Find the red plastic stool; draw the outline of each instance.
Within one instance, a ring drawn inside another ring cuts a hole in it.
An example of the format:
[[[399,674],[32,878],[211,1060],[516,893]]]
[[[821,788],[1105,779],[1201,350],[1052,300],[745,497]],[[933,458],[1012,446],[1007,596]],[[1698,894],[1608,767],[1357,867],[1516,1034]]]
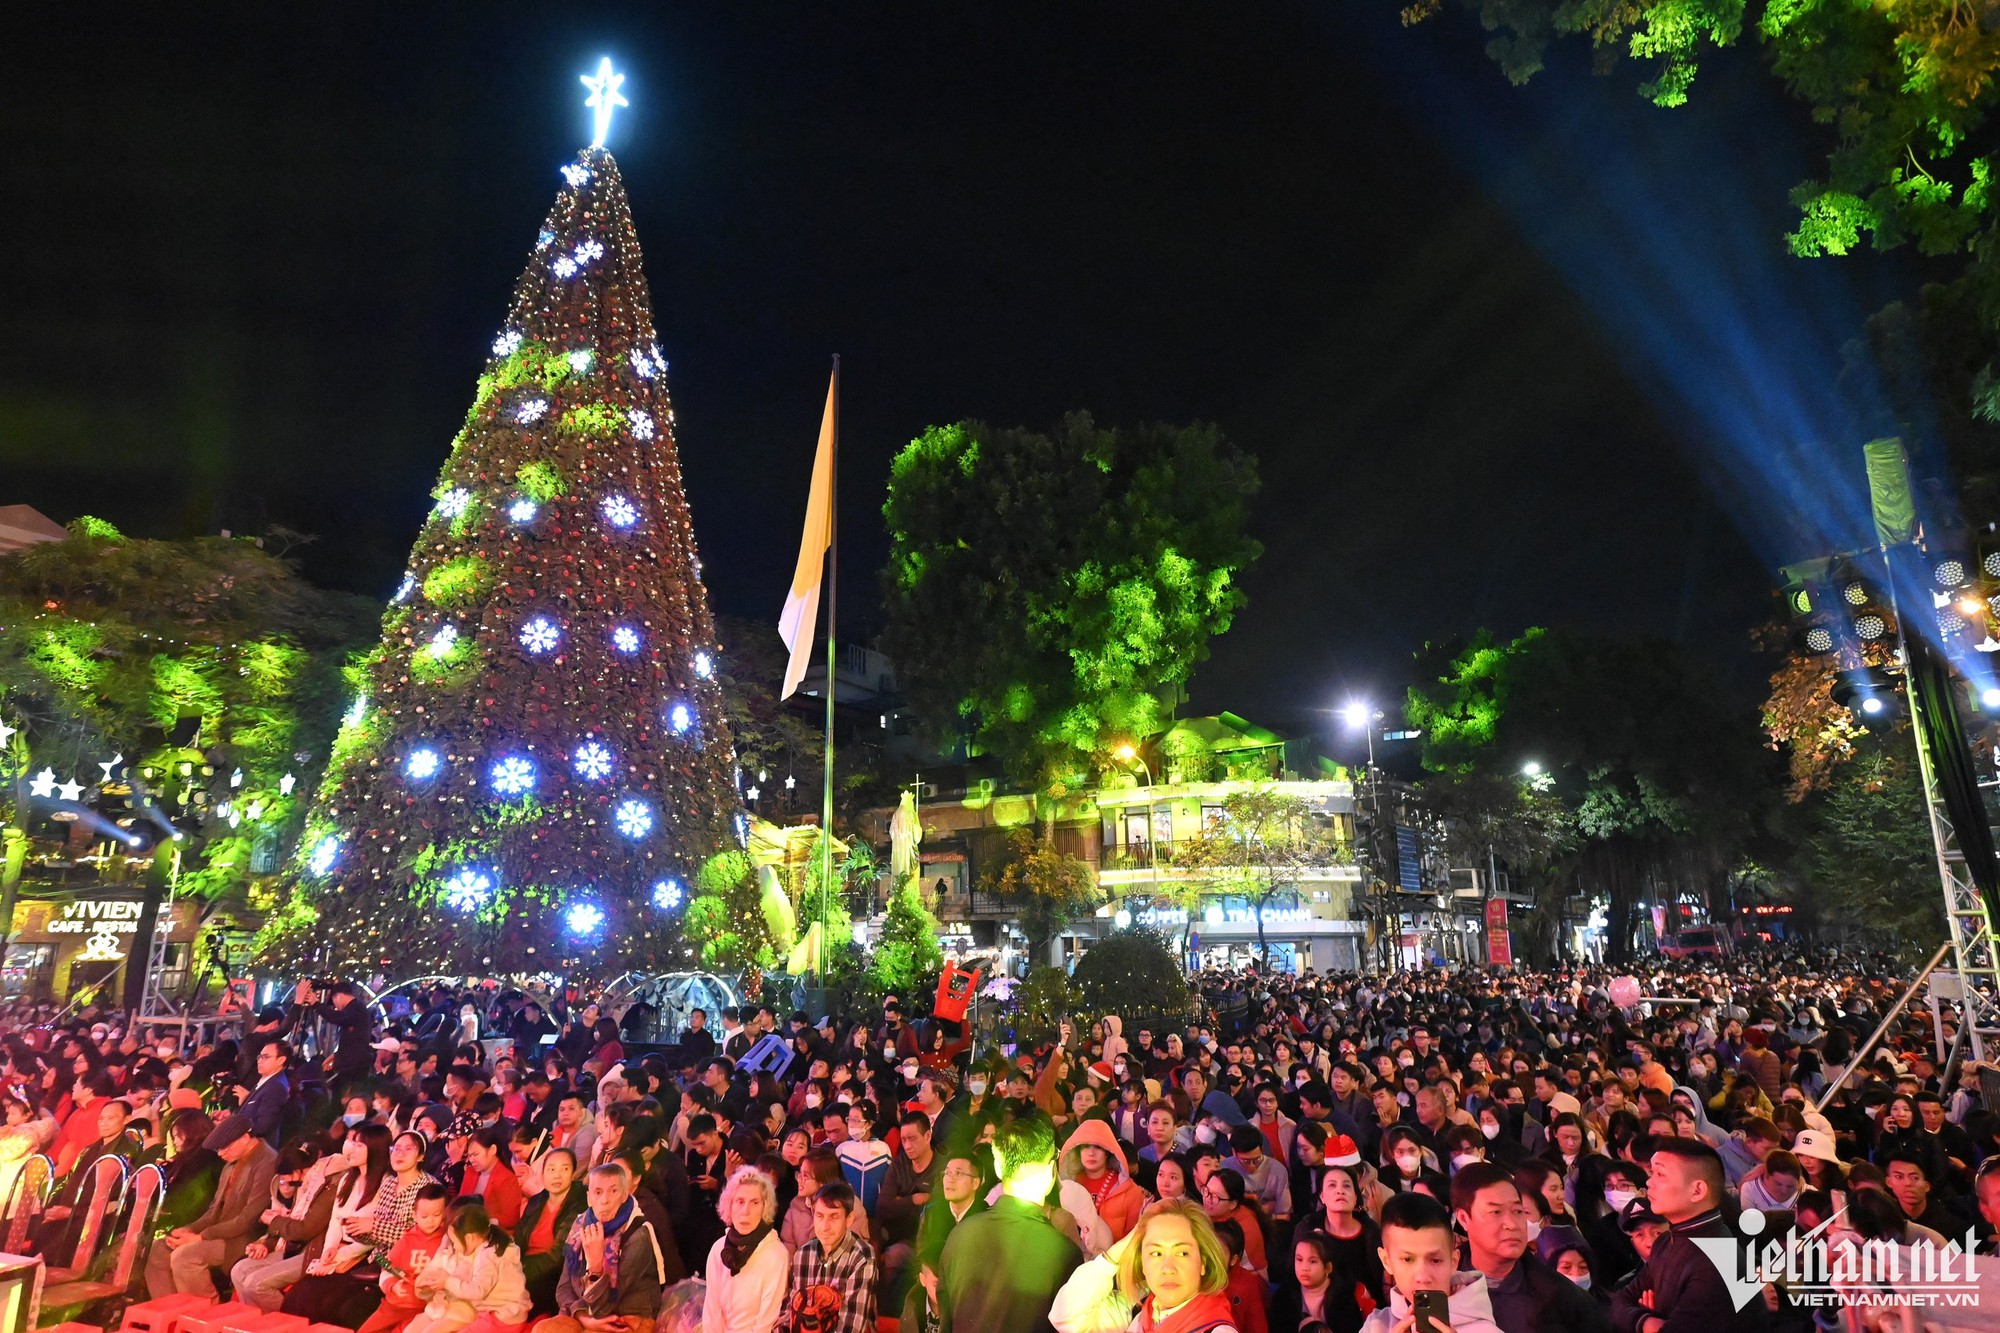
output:
[[[306,1333],[310,1321],[303,1317],[276,1312],[261,1313],[253,1318],[230,1319],[224,1326],[228,1333]]]
[[[63,1322],[38,1331],[36,1333],[104,1333],[103,1329],[99,1326],[76,1322]]]
[[[266,1314],[258,1307],[248,1303],[233,1300],[186,1313],[178,1321],[177,1333],[222,1333],[249,1320],[262,1318]]]
[[[179,1333],[179,1321],[185,1316],[215,1304],[213,1299],[190,1294],[177,1294],[136,1303],[125,1308],[119,1333]]]

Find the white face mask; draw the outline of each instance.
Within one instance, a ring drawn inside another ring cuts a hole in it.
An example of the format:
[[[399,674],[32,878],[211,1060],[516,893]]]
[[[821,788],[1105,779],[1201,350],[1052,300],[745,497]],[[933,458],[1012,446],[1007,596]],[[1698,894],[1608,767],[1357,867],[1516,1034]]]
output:
[[[1461,1170],[1468,1164],[1481,1160],[1479,1155],[1471,1153],[1452,1154],[1451,1161],[1454,1170]]]
[[[1413,1176],[1417,1174],[1421,1163],[1421,1156],[1417,1153],[1396,1153],[1395,1162],[1399,1170],[1406,1176]]]
[[[1637,1192],[1629,1189],[1607,1188],[1605,1192],[1605,1200],[1614,1212],[1621,1213],[1627,1205],[1639,1196]]]
[[[884,1046],[883,1051],[885,1060],[893,1061],[896,1057],[896,1047],[892,1044]]]
[[[1542,1224],[1539,1220],[1529,1219],[1526,1224],[1526,1232],[1529,1243],[1533,1244],[1544,1229]]]
[[[1482,1122],[1481,1129],[1483,1136],[1490,1141],[1498,1138],[1501,1128],[1496,1124],[1490,1124]]]
[[[1205,1144],[1212,1144],[1215,1140],[1215,1131],[1208,1125],[1204,1124],[1196,1127],[1195,1136],[1198,1142]]]
[[[982,1079],[970,1079],[967,1083],[967,1089],[970,1094],[975,1097],[984,1095],[987,1089],[987,1082]]]
[[[822,1101],[821,1095],[816,1092],[809,1092],[805,1098],[805,1105],[810,1108],[815,1108],[820,1106]]]
[[[900,1070],[902,1078],[907,1082],[915,1082],[919,1066],[912,1063],[903,1065]]]
[[[1592,1278],[1590,1274],[1586,1273],[1571,1279],[1578,1288],[1585,1290],[1589,1290],[1592,1285]]]

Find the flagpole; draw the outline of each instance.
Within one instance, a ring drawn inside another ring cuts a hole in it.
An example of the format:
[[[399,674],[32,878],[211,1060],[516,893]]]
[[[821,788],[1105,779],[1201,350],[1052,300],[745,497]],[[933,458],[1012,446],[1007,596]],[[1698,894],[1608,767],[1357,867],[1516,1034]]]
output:
[[[832,424],[829,443],[828,546],[828,576],[826,581],[827,655],[825,743],[823,773],[821,897],[819,918],[822,928],[822,943],[815,960],[819,987],[824,988],[824,954],[831,945],[825,934],[827,906],[832,888],[833,857],[832,852],[834,805],[834,739],[836,675],[836,618],[838,550],[838,512],[837,499],[839,402],[838,393],[840,357],[835,353],[833,361],[830,413]]]

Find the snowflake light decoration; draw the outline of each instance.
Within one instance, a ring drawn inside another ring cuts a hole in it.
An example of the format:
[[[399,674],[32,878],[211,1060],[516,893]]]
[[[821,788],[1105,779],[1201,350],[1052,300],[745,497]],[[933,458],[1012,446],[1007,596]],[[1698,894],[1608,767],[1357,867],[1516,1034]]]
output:
[[[638,522],[639,514],[632,502],[624,496],[615,494],[604,498],[600,507],[605,519],[615,527],[622,529],[629,528]]]
[[[555,275],[560,278],[566,279],[573,276],[577,270],[577,264],[570,256],[565,254],[557,257],[552,263],[551,268]]]
[[[524,624],[519,633],[519,642],[529,652],[537,655],[548,652],[556,646],[562,634],[556,624],[545,616],[536,616]]]
[[[567,356],[567,360],[570,370],[573,374],[582,375],[588,373],[592,366],[594,359],[594,353],[588,349],[580,349],[570,352]]]
[[[406,574],[391,600],[393,604],[399,604],[406,600],[415,589],[417,585],[414,576]]]
[[[671,911],[679,908],[684,900],[684,891],[678,880],[667,879],[654,884],[652,891],[652,899],[656,907],[664,911]]]
[[[334,834],[323,838],[314,846],[307,859],[307,868],[314,875],[323,876],[329,873],[335,864],[341,849],[341,839]]]
[[[588,169],[578,164],[573,163],[564,166],[561,170],[561,174],[572,188],[579,188],[591,177]]]
[[[601,258],[605,252],[604,246],[594,238],[587,238],[576,247],[575,254],[576,261],[580,265]]]
[[[536,398],[523,403],[517,410],[515,414],[517,422],[524,424],[531,424],[537,422],[547,413],[550,404],[544,399]]]
[[[649,380],[655,377],[656,371],[649,354],[642,350],[634,350],[629,357],[629,363],[634,373],[643,379]]]
[[[351,726],[358,725],[365,716],[367,708],[367,695],[364,693],[357,696],[344,717],[344,725]]]
[[[520,755],[510,755],[499,760],[491,769],[491,785],[495,792],[504,797],[515,797],[525,795],[533,789],[536,781],[536,771],[532,761]]]
[[[668,719],[670,727],[675,734],[685,734],[693,725],[693,712],[685,702],[676,702],[669,710]]]
[[[417,781],[425,781],[435,776],[441,768],[441,758],[437,750],[427,745],[413,750],[407,755],[404,766],[406,775],[411,779]]]
[[[493,355],[501,357],[511,356],[518,349],[522,341],[522,334],[516,330],[508,330],[497,336],[492,346]]]
[[[448,490],[438,498],[436,506],[438,512],[449,518],[456,518],[463,514],[469,505],[471,498],[470,492],[461,487],[455,487]]]
[[[593,740],[580,744],[573,752],[572,761],[576,772],[583,778],[593,781],[601,781],[609,777],[614,767],[614,758],[609,748],[600,742]]]
[[[630,626],[620,625],[613,629],[611,638],[614,648],[622,654],[630,655],[638,652],[642,645],[642,639],[637,630]]]
[[[485,905],[492,896],[493,880],[486,872],[470,867],[463,867],[448,879],[444,883],[445,900],[449,906],[461,912],[470,913]]]
[[[614,823],[620,833],[631,839],[641,839],[652,830],[654,817],[651,807],[645,802],[636,798],[628,798],[615,808],[613,816]]]
[[[714,672],[714,664],[711,655],[705,651],[700,651],[695,654],[693,661],[693,669],[696,676],[701,679],[705,680],[712,679]]]
[[[554,232],[545,228],[538,232],[537,248],[544,248],[554,241],[556,237]]]
[[[605,914],[602,908],[594,903],[585,901],[570,905],[565,916],[565,923],[570,933],[579,936],[595,935],[602,927],[605,921]]]
[[[449,655],[456,646],[459,635],[455,625],[445,624],[434,633],[425,650],[433,659],[441,659]]]
[[[517,523],[528,523],[534,521],[540,509],[535,501],[524,497],[517,499],[510,504],[508,514],[511,520]]]
[[[635,439],[646,441],[654,440],[656,433],[656,427],[650,414],[642,409],[634,408],[628,411],[631,433]]]

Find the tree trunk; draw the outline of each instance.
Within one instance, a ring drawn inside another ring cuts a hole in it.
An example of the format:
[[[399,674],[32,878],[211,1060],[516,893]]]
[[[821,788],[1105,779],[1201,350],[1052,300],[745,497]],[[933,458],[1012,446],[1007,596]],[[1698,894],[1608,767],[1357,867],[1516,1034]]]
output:
[[[10,936],[19,885],[23,876],[28,843],[26,830],[10,825],[0,829],[0,961],[4,959]]]

